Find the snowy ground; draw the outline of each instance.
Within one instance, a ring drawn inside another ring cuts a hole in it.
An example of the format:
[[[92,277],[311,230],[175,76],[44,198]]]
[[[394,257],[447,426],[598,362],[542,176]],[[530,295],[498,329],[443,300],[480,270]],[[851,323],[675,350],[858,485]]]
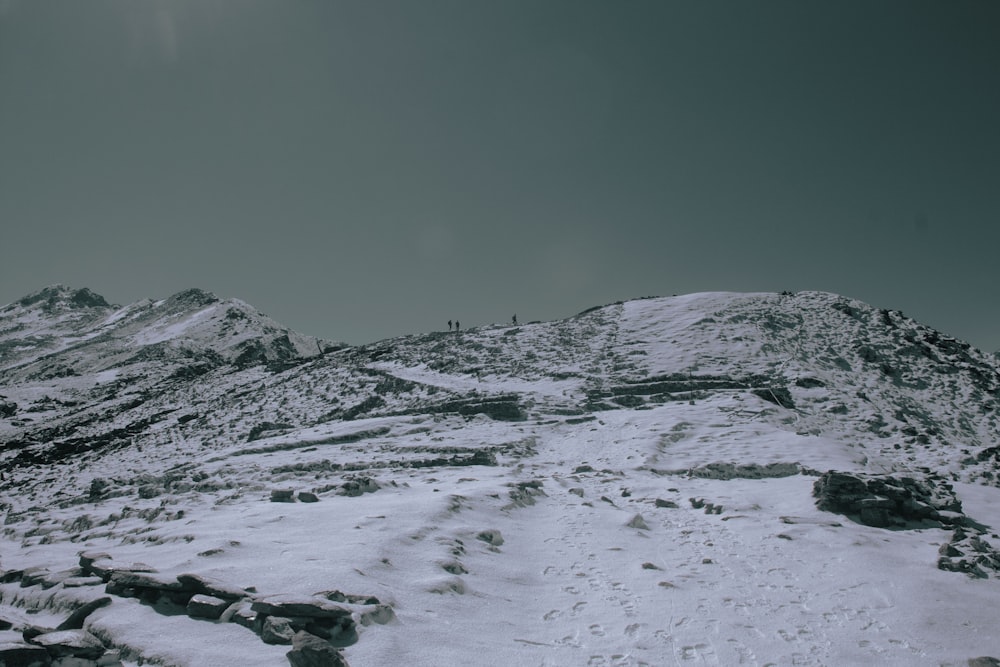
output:
[[[969,449],[996,444],[993,418],[971,421],[956,398],[938,404],[918,397],[944,390],[911,382],[915,361],[886,386],[855,370],[859,362],[832,342],[860,335],[849,328],[803,338],[796,331],[825,328],[805,310],[801,320],[746,315],[760,297],[719,294],[633,302],[561,325],[491,329],[450,339],[394,343],[392,354],[365,362],[369,370],[419,384],[412,396],[516,393],[529,408],[526,420],[513,421],[449,414],[373,414],[355,420],[303,423],[247,444],[243,436],[253,422],[241,417],[233,439],[215,438],[210,448],[178,431],[156,433],[144,448],[55,465],[44,472],[16,469],[6,491],[7,520],[0,542],[0,569],[45,567],[55,572],[76,566],[79,551],[107,551],[116,561],[147,563],[166,575],[195,572],[267,594],[337,590],[376,597],[394,607],[395,621],[361,627],[359,641],[343,650],[350,665],[965,665],[970,657],[1000,654],[1000,582],[937,570],[938,551],[951,532],[937,527],[887,531],[817,509],[811,492],[817,471],[972,471],[955,487],[968,516],[997,531],[1000,489],[987,485],[938,439],[911,441],[926,421],[944,430],[964,419]],[[166,615],[133,599],[118,599],[89,618],[90,630],[124,649],[128,664],[282,666],[288,647],[267,645],[241,626]],[[688,399],[624,406],[613,404],[614,386],[681,373],[695,376],[781,375],[794,390],[795,408],[785,408],[743,389],[704,390]],[[74,604],[103,594],[103,587],[22,587],[0,584],[0,615],[29,617],[36,625],[65,615]],[[792,464],[804,472],[782,477],[720,479],[700,477],[689,472],[710,463]],[[492,452],[497,464],[412,466],[412,462],[480,450]],[[94,501],[72,499],[96,477],[117,479],[122,494]],[[319,492],[318,503],[270,503],[272,489]],[[356,496],[337,495],[337,487],[351,477],[374,479],[379,489]],[[343,369],[318,369],[309,386],[322,386]],[[452,353],[418,357],[419,345],[448,345]],[[902,427],[883,417],[905,406],[910,419]],[[602,410],[570,410],[601,394]],[[27,383],[2,392],[25,397],[38,392]],[[798,388],[790,381],[806,376],[822,381]],[[156,493],[137,493],[144,480]],[[949,397],[973,391],[962,384]]]

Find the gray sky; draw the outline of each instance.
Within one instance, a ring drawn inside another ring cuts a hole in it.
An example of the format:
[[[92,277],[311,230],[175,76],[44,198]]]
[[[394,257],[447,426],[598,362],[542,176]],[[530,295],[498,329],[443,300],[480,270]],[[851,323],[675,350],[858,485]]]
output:
[[[0,304],[56,282],[93,289],[118,304],[195,287],[242,299],[301,332],[356,343],[444,327],[449,318],[470,326],[498,321],[561,318],[590,306],[633,297],[713,290],[827,290],[897,310],[990,351],[1000,350],[1000,2],[982,1],[636,1],[470,0],[442,1],[0,0]]]

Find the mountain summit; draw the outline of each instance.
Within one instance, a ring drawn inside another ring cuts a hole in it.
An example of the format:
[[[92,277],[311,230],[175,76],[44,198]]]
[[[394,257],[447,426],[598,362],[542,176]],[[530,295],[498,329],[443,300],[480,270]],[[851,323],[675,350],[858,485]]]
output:
[[[995,357],[892,311],[830,293],[705,293],[611,304],[559,321],[406,336],[350,348],[285,330],[246,304],[195,290],[119,308],[88,292],[50,288],[0,309],[0,481],[5,517],[0,571],[0,619],[30,605],[54,613],[108,597],[86,626],[102,647],[166,664],[282,665],[315,641],[354,664],[468,664],[520,662],[559,665],[758,664],[963,664],[998,653],[992,639],[1000,616],[1000,520],[996,516],[1000,454],[1000,365]],[[194,622],[213,604],[220,605],[214,623]]]

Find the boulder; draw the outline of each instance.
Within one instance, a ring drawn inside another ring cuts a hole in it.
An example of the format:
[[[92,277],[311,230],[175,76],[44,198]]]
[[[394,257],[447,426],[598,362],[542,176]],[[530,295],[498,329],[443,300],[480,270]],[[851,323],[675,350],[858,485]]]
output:
[[[195,594],[191,598],[186,607],[187,615],[193,618],[203,618],[217,621],[230,605],[230,601],[215,597],[202,594]]]
[[[15,641],[0,641],[0,665],[7,667],[48,667],[52,661],[47,650],[41,646]]]
[[[70,629],[42,634],[33,638],[31,642],[45,648],[51,657],[56,658],[71,657],[94,661],[105,653],[105,647],[97,637],[82,629]]]
[[[298,501],[305,503],[314,503],[320,501],[317,495],[311,492],[298,492]]]
[[[307,632],[301,631],[292,636],[292,650],[286,654],[291,667],[348,667],[348,664],[339,651],[326,641]]]
[[[271,491],[270,498],[270,502],[282,502],[291,503],[295,502],[294,494],[294,490],[288,489],[276,489]]]
[[[291,644],[293,637],[296,633],[291,620],[287,618],[276,616],[268,616],[263,622],[260,634],[261,638],[265,643],[272,644]]]
[[[92,613],[98,609],[111,604],[111,598],[107,597],[101,597],[84,604],[80,607],[73,611],[67,619],[57,626],[56,631],[64,631],[82,629],[85,619]]]
[[[849,474],[832,471],[822,474],[814,484],[813,492],[818,509],[856,517],[861,523],[877,527],[904,526],[909,522],[924,522],[931,521],[947,526],[962,522],[966,519],[961,513],[961,503],[954,494],[950,484],[932,476],[919,480],[909,477],[896,478],[888,475]]]
[[[213,578],[191,573],[185,573],[177,576],[177,580],[185,589],[196,593],[210,596],[230,601],[234,601],[246,597],[249,593],[241,588]]]
[[[326,599],[314,596],[290,595],[275,595],[259,599],[252,603],[251,608],[254,612],[270,616],[322,618],[336,618],[347,617],[351,616],[351,611]]]
[[[156,569],[151,566],[141,563],[117,563],[109,559],[101,559],[95,561],[90,565],[89,569],[95,576],[99,576],[106,582],[110,581],[112,574],[118,572],[142,572],[149,573],[156,572]]]

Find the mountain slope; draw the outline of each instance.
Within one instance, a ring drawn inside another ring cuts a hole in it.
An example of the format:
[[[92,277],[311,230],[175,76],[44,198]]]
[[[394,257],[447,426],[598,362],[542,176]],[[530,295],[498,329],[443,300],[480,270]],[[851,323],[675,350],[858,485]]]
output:
[[[189,571],[269,593],[308,595],[337,588],[376,598],[393,609],[384,627],[358,611],[361,639],[343,649],[351,664],[768,664],[955,664],[993,651],[992,629],[1000,619],[995,561],[1000,370],[995,358],[902,316],[833,294],[702,294],[610,304],[562,321],[409,336],[346,349],[285,331],[245,305],[195,291],[117,309],[89,291],[49,288],[0,310],[0,401],[9,406],[0,420],[0,484],[6,516],[0,568],[47,567],[53,586],[0,584],[1,603],[59,612],[103,591],[63,585],[55,573],[73,568],[78,550],[108,551],[117,562],[143,561],[167,577]],[[91,619],[87,628],[131,658],[167,665],[203,665],[210,645],[214,664],[288,664],[283,652],[230,623],[198,623],[119,596]],[[858,498],[821,497],[819,509],[813,487],[833,488],[861,484]],[[318,502],[270,502],[284,491]]]

